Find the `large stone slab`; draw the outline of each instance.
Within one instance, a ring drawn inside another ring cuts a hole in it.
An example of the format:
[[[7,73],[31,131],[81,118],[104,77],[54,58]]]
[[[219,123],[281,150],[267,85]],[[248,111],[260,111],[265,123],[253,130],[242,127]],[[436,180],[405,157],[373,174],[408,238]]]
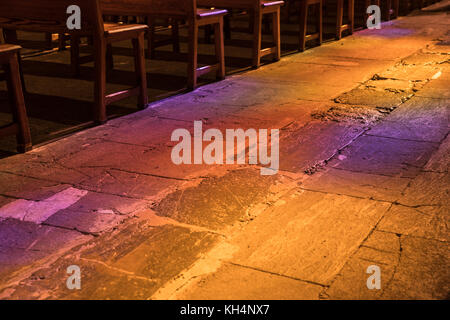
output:
[[[317,300],[323,288],[320,286],[260,271],[229,264],[225,264],[216,272],[205,276],[191,284],[180,293],[176,295],[176,299],[189,300],[210,300],[214,299],[225,300],[302,300]]]
[[[336,168],[352,171],[383,175],[395,177],[404,177],[411,178],[418,175],[422,167],[426,164],[433,153],[438,148],[437,144],[426,142],[411,141],[365,135],[359,138],[341,152],[340,157],[333,160],[331,165]]]
[[[187,229],[168,225],[159,227],[149,227],[146,222],[131,223],[125,228],[105,234],[91,243],[96,245],[81,253],[81,259],[102,264],[139,276],[154,279],[160,286],[193,264],[201,254],[207,252],[216,241],[217,235],[205,232],[194,232]]]
[[[394,121],[386,120],[372,128],[367,134],[376,136],[400,139],[413,140],[428,142],[440,143],[446,136],[449,130],[447,127],[433,126],[428,126],[417,119],[409,120],[408,118],[401,121]]]
[[[450,100],[441,100],[418,97],[413,97],[413,98],[400,106],[387,117],[387,120],[399,122],[411,122],[415,124],[422,123],[425,127],[429,126],[432,127],[448,127],[450,119],[450,111],[448,107]]]
[[[311,177],[302,181],[301,187],[308,190],[352,196],[385,201],[394,202],[398,200],[411,181],[410,179],[398,177],[390,177],[382,175],[370,174],[330,168],[325,172],[318,172]]]
[[[377,228],[379,230],[394,233],[448,242],[450,238],[447,227],[450,222],[449,207],[423,207],[413,208],[395,205],[389,211],[380,223]]]
[[[389,207],[388,203],[315,192],[301,192],[285,199],[285,203],[281,203],[258,217],[254,222],[247,227],[243,235],[236,238],[232,241],[241,248],[231,260],[236,263],[269,272],[322,284],[327,286],[340,270],[348,259],[360,245]]]
[[[144,174],[124,171],[113,169],[103,171],[103,172],[95,178],[83,182],[82,186],[88,190],[114,195],[121,197],[136,199],[132,201],[149,202],[154,201],[169,192],[175,189],[182,184],[182,181],[176,179],[165,178]],[[131,208],[136,208],[134,204]],[[126,211],[131,211],[129,207]]]
[[[414,179],[408,188],[404,193],[404,197],[399,200],[400,203],[412,206],[430,206],[428,205],[450,206],[450,188],[449,183],[450,179],[448,173],[424,172]]]
[[[91,237],[78,232],[45,226],[38,225],[30,222],[25,222],[14,219],[0,220],[0,272],[1,276],[0,287],[6,284],[12,275],[19,270],[51,255],[66,247],[89,241]]]
[[[299,128],[295,127],[292,129],[292,133],[287,133],[285,138],[280,141],[280,168],[287,171],[300,172],[307,170],[331,158],[338,150],[346,145],[361,133],[363,129],[359,126],[345,123],[325,122],[316,121],[309,123],[305,126]]]
[[[70,185],[66,185],[55,182],[51,182],[22,176],[13,174],[5,173],[0,173],[0,194],[12,197],[25,199],[37,201],[45,199],[50,197],[56,193],[66,189],[70,187]]]
[[[450,138],[448,135],[447,137],[444,141],[440,146],[438,151],[434,154],[433,155],[425,167],[425,170],[429,171],[444,172],[448,172],[449,167],[450,151]]]
[[[393,234],[374,231],[358,250],[347,262],[331,285],[326,291],[326,297],[329,299],[341,299],[376,300],[383,299],[383,291],[387,286],[395,271],[395,266],[398,261],[400,248],[399,237]],[[367,271],[370,266],[378,266],[380,269],[380,278],[381,290],[373,289],[369,289],[367,285],[368,278],[372,275],[373,271],[369,273]]]
[[[281,178],[277,176],[261,176],[260,171],[255,169],[244,169],[232,171],[221,177],[213,177],[205,178],[199,185],[180,190],[170,194],[159,202],[155,209],[158,215],[170,218],[185,223],[217,229],[221,229],[236,222],[245,216],[248,210],[251,206],[261,202],[265,202],[270,193],[270,187],[278,182],[282,184]]]

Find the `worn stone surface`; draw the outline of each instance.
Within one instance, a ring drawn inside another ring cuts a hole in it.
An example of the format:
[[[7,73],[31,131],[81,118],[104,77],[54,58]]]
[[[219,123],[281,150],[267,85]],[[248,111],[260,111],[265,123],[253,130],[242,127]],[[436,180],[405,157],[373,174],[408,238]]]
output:
[[[177,299],[196,300],[210,300],[214,299],[225,300],[294,300],[313,300],[317,299],[322,289],[320,286],[276,275],[230,264],[226,264],[220,268],[217,272],[204,277],[193,283],[180,294],[176,296]]]
[[[439,144],[394,139],[390,138],[378,137],[366,135],[357,140],[341,152],[341,157],[342,161],[338,159],[333,160],[331,165],[336,168],[352,171],[391,176],[411,178],[417,176],[421,168],[427,163],[433,152],[437,150]]]
[[[244,218],[247,208],[258,203],[266,201],[267,194],[270,190],[271,185],[276,183],[278,178],[274,176],[261,176],[259,170],[247,170],[242,170],[232,171],[224,176],[216,178],[212,177],[204,180],[197,186],[175,192],[169,195],[161,201],[155,209],[158,215],[171,218],[181,222],[217,229],[233,223],[237,220]]]
[[[106,125],[84,130],[29,152],[0,160],[0,211],[9,213],[0,219],[0,298],[11,299],[149,299],[167,298],[318,299],[359,299],[448,298],[448,148],[446,140],[449,120],[448,98],[448,18],[445,13],[407,17],[384,23],[382,30],[366,30],[283,59],[254,71],[228,76],[227,80],[203,86],[192,92],[175,95],[174,90],[184,89],[186,72],[185,55],[172,55],[170,46],[158,49],[156,59],[148,60],[151,107],[135,113],[135,98],[108,107],[108,115],[132,114],[109,121]],[[81,78],[69,79],[69,51],[24,58],[27,101],[34,143],[60,137],[91,118],[92,66],[83,66]],[[172,165],[170,133],[181,127],[192,132],[194,120],[201,120],[204,128],[280,129],[280,172],[276,176],[262,177],[257,166]],[[114,45],[115,69],[108,77],[108,90],[124,88],[134,83],[130,45]],[[239,37],[226,42],[228,70],[249,66],[251,47],[247,21],[239,21]],[[67,267],[74,264],[82,268],[82,291],[66,290]],[[382,268],[382,291],[367,290],[367,267],[374,264]],[[52,198],[67,190],[78,190],[84,195],[61,206],[51,205],[51,210],[42,210]],[[0,156],[10,155],[15,143],[12,137],[1,144]],[[214,55],[211,44],[200,43],[201,61]],[[283,46],[296,48],[296,37],[283,37]],[[4,85],[0,84],[0,102],[6,101]],[[0,122],[7,120],[1,107]],[[35,223],[23,221],[32,216]]]
[[[450,202],[449,198],[450,188],[449,184],[450,178],[448,173],[441,173],[425,172],[416,177],[405,192],[404,197],[399,201],[403,204],[414,206],[420,205],[423,206],[431,205],[450,206]],[[432,185],[429,181],[433,181]]]
[[[287,133],[287,137],[281,142],[280,149],[280,168],[287,171],[298,172],[308,171],[313,167],[332,157],[339,150],[363,132],[363,130],[360,125],[354,125],[345,123],[341,124],[330,122],[312,122],[298,129],[294,126],[295,131],[291,134]]]
[[[449,162],[448,160],[450,156],[450,138],[448,135],[447,138],[444,140],[439,149],[431,158],[425,167],[425,170],[440,172],[448,172],[449,166]]]
[[[415,208],[396,205],[392,207],[377,227],[379,231],[384,231],[399,234],[437,240],[445,242],[449,242],[449,232],[448,227],[450,220],[449,211],[449,207],[442,207],[438,208],[427,206]]]
[[[242,249],[235,256],[232,261],[238,264],[298,279],[310,281],[324,285],[328,285],[353,253],[388,209],[391,204],[368,200],[306,191],[294,195],[284,203],[269,210],[255,220],[246,230],[245,235],[238,237],[233,241]]]
[[[402,195],[403,191],[407,188],[411,180],[407,178],[395,177],[343,170],[331,169],[325,172],[321,172],[314,175],[308,179],[302,181],[301,187],[307,190],[319,191],[326,193],[331,193],[386,201],[393,202],[397,201]]]
[[[15,273],[32,265],[37,260],[43,259],[49,255],[57,253],[60,250],[71,245],[88,241],[91,237],[77,232],[46,226],[39,225],[29,222],[24,222],[13,219],[0,220],[0,272],[3,286]]]

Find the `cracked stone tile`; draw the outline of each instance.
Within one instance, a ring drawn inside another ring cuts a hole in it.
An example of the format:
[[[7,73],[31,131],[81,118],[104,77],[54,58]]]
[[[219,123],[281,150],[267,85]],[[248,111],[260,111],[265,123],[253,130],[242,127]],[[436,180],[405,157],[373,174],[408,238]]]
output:
[[[112,213],[120,215],[128,215],[139,210],[144,209],[150,205],[150,203],[145,201],[126,198],[125,197],[108,194],[105,194],[93,192],[88,192],[87,194],[74,204],[67,208],[68,210],[89,213],[93,212],[100,213]]]
[[[221,177],[210,177],[206,178],[197,186],[177,191],[164,198],[154,209],[158,215],[170,218],[180,222],[217,229],[233,224],[244,217],[247,211],[251,206],[261,202],[265,202],[266,198],[269,194],[271,185],[276,184],[281,178],[277,176],[262,176],[259,170],[251,169],[244,169],[232,171]]]
[[[111,267],[149,278],[156,279],[160,285],[179,274],[183,270],[187,268],[196,261],[201,254],[207,252],[216,241],[218,236],[211,233],[203,232],[193,232],[185,228],[177,227],[168,225],[159,227],[146,227],[146,223],[128,225],[127,227],[102,236],[93,242],[101,244],[91,248],[81,253],[81,259],[89,261],[99,261],[106,264]]]
[[[429,161],[425,167],[424,170],[428,171],[443,172],[448,172],[449,167],[449,163],[448,159],[450,159],[450,138],[448,135],[446,138],[440,146],[438,151],[432,155],[431,159]]]
[[[334,104],[325,111],[322,110],[311,113],[311,117],[318,120],[325,121],[330,121],[348,123],[361,124],[359,125],[369,126],[385,117],[385,114],[379,110],[373,107],[367,106],[363,106],[340,104]]]
[[[16,286],[0,293],[0,298],[6,295],[11,299],[44,298],[63,299],[148,299],[158,288],[195,262],[198,257],[208,251],[215,242],[217,236],[210,233],[200,232],[192,232],[187,229],[173,226],[151,227],[145,222],[128,223],[125,228],[102,234],[81,246],[70,251],[49,266],[45,266],[35,272]],[[80,266],[82,278],[82,289],[71,291],[66,288],[67,273],[66,268],[71,265]]]
[[[450,94],[448,89],[450,85],[450,80],[439,79],[438,80],[434,80],[428,85],[423,88],[423,90],[419,91],[417,94],[418,97],[432,98],[437,99],[443,99],[447,100],[450,99]]]
[[[396,270],[396,266],[399,260],[400,246],[399,236],[393,234],[374,231],[351,258],[348,260],[331,285],[326,291],[326,294],[329,299],[345,299],[376,300],[383,299],[383,291],[389,283]],[[368,268],[373,265],[380,267],[381,285],[381,290],[372,289],[368,289],[367,282],[372,273],[367,273]],[[401,297],[396,298],[401,300]]]
[[[401,60],[400,64],[409,65],[420,65],[425,66],[430,65],[428,66],[438,65],[450,62],[450,57],[449,57],[445,55],[441,55],[426,53],[425,50],[420,50],[420,52],[418,52],[408,57],[401,59]]]
[[[381,202],[307,191],[302,191],[285,198],[286,203],[269,209],[258,217],[246,228],[244,233],[231,241],[241,248],[232,259],[234,263],[282,275],[322,284],[329,285],[348,259],[359,246],[389,207],[388,203]]]
[[[150,201],[154,201],[167,192],[176,188],[181,185],[182,181],[157,177],[138,173],[134,173],[111,169],[104,172],[95,178],[83,182],[82,186],[90,190],[103,193],[111,194],[120,197],[128,197]],[[141,206],[139,204],[128,206],[126,201],[133,201],[124,199],[123,205],[121,205],[119,211],[122,210],[128,211],[136,209],[136,205]]]
[[[122,215],[118,215],[113,213],[103,212],[89,212],[75,211],[70,209],[66,209],[58,212],[47,219],[44,223],[47,225],[69,229],[76,230],[83,233],[98,234],[112,229],[121,224],[127,217]]]
[[[352,105],[362,105],[371,106],[384,110],[388,113],[400,105],[407,98],[412,95],[412,93],[404,92],[394,92],[387,90],[382,91],[369,88],[360,87],[342,94],[333,100],[337,103]]]
[[[427,163],[431,156],[437,149],[439,145],[428,142],[423,142],[402,140],[380,137],[366,135],[359,138],[341,152],[341,157],[332,160],[330,165],[335,168],[358,172],[383,175],[395,177],[396,176],[401,177],[412,178],[418,175],[422,167]]]
[[[389,78],[403,80],[412,81],[429,80],[433,78],[433,76],[437,74],[440,70],[439,66],[435,66],[431,65],[427,66],[421,65],[397,65],[381,73],[380,76],[385,78]]]
[[[70,185],[62,184],[55,182],[50,182],[33,178],[30,178],[12,174],[0,172],[0,194],[18,198],[30,199],[35,201],[39,201],[48,198],[57,193],[70,187]]]
[[[12,218],[24,221],[32,222],[38,224],[42,223],[54,214],[69,207],[78,201],[86,195],[87,191],[70,187],[40,201],[33,201],[20,199],[10,203],[0,209],[0,216],[3,218]]]
[[[290,102],[294,100],[304,100],[325,101],[343,91],[342,86],[312,86],[305,83],[301,86],[297,84],[293,85],[280,83],[273,81],[266,81],[263,79],[254,80],[236,79],[232,77],[215,85],[214,87],[209,86],[197,89],[192,95],[182,97],[174,98],[173,103],[194,103],[201,102],[214,104],[221,100],[225,105],[240,106],[246,106],[259,105],[264,103],[281,104]]]
[[[216,272],[206,275],[191,284],[187,288],[183,288],[180,293],[176,293],[176,299],[187,300],[209,300],[213,299],[226,300],[263,300],[267,299],[272,300],[317,300],[323,288],[320,286],[264,272],[230,264],[224,264]]]
[[[450,274],[448,268],[449,260],[448,256],[449,248],[449,243],[406,236],[401,238],[401,243],[402,247],[401,256],[393,277],[388,286],[383,291],[383,298],[388,299],[448,299],[450,289],[449,284]]]
[[[251,79],[269,81],[275,81],[279,83],[292,83],[297,85],[310,86],[318,85],[316,84],[341,87],[341,84],[347,84],[347,90],[357,85],[363,77],[370,78],[371,74],[377,67],[373,68],[373,63],[369,64],[359,63],[355,65],[333,65],[316,63],[312,64],[310,63],[306,64],[298,62],[293,63],[284,63],[284,65],[276,65],[264,67],[260,69],[246,73],[246,79]],[[327,77],[322,76],[327,73]]]
[[[178,179],[182,179],[212,168],[206,164],[200,165],[175,165],[171,159],[172,148],[178,142],[170,142],[170,138],[165,145],[154,147],[149,147],[125,144],[114,142],[104,142],[88,148],[82,152],[75,154],[68,158],[61,159],[60,162],[65,166],[74,168],[93,177],[92,179],[87,179],[87,181],[92,181],[104,178],[104,172],[112,170],[135,173],[136,175],[143,174],[161,176]],[[83,181],[82,185],[90,182]]]
[[[394,205],[379,224],[376,229],[378,230],[412,236],[438,240],[441,241],[449,241],[448,225],[450,224],[449,207],[426,207],[412,208],[396,205]]]
[[[438,127],[448,127],[450,119],[450,111],[448,107],[450,100],[446,99],[441,100],[418,97],[416,96],[400,106],[390,114],[386,119],[390,121],[401,122],[408,121],[414,123],[421,123],[425,126]]]
[[[437,205],[450,207],[450,184],[449,186],[450,177],[448,173],[443,173],[423,172],[412,181],[409,187],[405,190],[404,195],[399,201],[400,203],[411,206],[415,206],[419,205],[423,206],[432,205]]]
[[[4,285],[13,275],[23,267],[28,266],[49,256],[66,247],[76,244],[88,241],[91,237],[74,231],[60,229],[48,226],[39,225],[29,222],[25,222],[12,219],[0,220],[0,270],[1,278],[0,285]]]
[[[395,27],[390,26],[379,30],[363,30],[354,34],[350,37],[344,38],[340,41],[331,43],[309,50],[311,55],[324,56],[328,56],[329,58],[342,57],[358,59],[366,59],[382,61],[390,60],[393,61],[399,57],[410,55],[425,45],[425,41],[414,38],[407,42],[407,45],[402,45],[403,40],[400,38],[405,36],[405,31],[398,27],[397,36],[395,36]],[[383,50],[373,50],[378,47],[383,47]],[[415,31],[407,30],[406,35]],[[386,39],[392,40],[393,36],[396,41],[386,41]]]
[[[290,134],[280,142],[280,167],[282,170],[298,172],[306,170],[330,158],[341,148],[347,144],[360,134],[363,129],[359,126],[350,125],[345,123],[319,122],[312,122]]]
[[[381,92],[388,92],[401,94],[405,97],[419,90],[425,85],[426,81],[418,81],[400,80],[388,78],[384,78],[376,74],[368,81],[364,82],[361,88],[372,89]]]
[[[344,195],[394,202],[399,199],[411,180],[406,178],[394,177],[341,170],[331,168],[324,172],[320,172],[315,174],[302,182],[301,187],[306,189],[328,193],[342,194]]]
[[[415,119],[410,120],[405,118],[403,121],[391,121],[388,119],[376,125],[367,133],[369,135],[392,138],[401,139],[440,143],[446,136],[449,131],[448,127],[432,126],[427,126],[422,121]],[[430,121],[434,121],[431,118]]]
[[[159,284],[155,281],[143,277],[135,276],[134,274],[122,272],[101,264],[82,260],[75,260],[68,257],[59,260],[57,264],[47,268],[40,269],[24,280],[17,286],[0,291],[0,297],[11,299],[53,299],[76,300],[90,300],[94,299],[103,300],[113,300],[132,299],[143,300],[148,298]],[[66,286],[66,281],[68,277],[67,270],[69,266],[74,264],[80,267],[82,279],[81,280],[81,290],[69,290]]]
[[[260,119],[269,120],[280,129],[284,126],[295,121],[299,123],[306,123],[311,120],[311,113],[319,112],[327,109],[329,106],[329,102],[321,102],[301,100],[298,100],[283,104],[264,104],[253,106],[244,107],[232,115],[244,118],[254,117]]]

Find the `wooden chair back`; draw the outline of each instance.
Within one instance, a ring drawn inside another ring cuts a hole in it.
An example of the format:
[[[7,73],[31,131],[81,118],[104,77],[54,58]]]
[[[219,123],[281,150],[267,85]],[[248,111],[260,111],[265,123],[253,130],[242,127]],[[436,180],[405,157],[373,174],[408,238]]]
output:
[[[196,11],[197,4],[195,0],[101,0],[101,7],[103,14],[112,15],[131,15],[140,16],[150,15],[173,16],[185,16],[192,17]]]
[[[72,5],[77,5],[81,11],[81,30],[78,32],[103,35],[104,31],[102,15],[100,9],[99,0],[0,0],[0,27],[21,30],[39,31],[56,33],[75,32],[79,30],[68,30],[67,25],[67,21],[70,15],[67,12],[67,8]]]

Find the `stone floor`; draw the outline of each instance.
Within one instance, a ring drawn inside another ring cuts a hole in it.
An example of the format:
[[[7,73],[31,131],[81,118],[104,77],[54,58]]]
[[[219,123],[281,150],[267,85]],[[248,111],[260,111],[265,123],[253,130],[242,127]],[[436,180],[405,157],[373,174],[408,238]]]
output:
[[[0,298],[11,299],[449,299],[449,153],[450,21],[446,12],[429,12],[400,18],[382,25],[382,29],[360,31],[337,42],[330,42],[302,53],[286,56],[280,62],[263,66],[259,69],[229,76],[226,80],[205,85],[194,91],[154,102],[148,109],[111,120],[105,125],[87,129],[38,147],[26,154],[6,157],[0,160]],[[195,120],[202,121],[204,128],[280,129],[280,172],[274,176],[262,176],[258,165],[174,165],[171,160],[171,152],[176,143],[170,140],[173,131],[182,127],[192,131]],[[32,95],[45,87],[46,95],[63,96],[54,106],[59,113],[70,95],[84,93],[79,99],[89,101],[89,92],[72,88],[86,85],[62,77],[53,87],[48,85],[40,65],[30,58],[29,67],[35,64],[33,74],[26,77]],[[77,265],[81,270],[81,290],[69,290],[66,285],[67,267]],[[366,269],[374,264],[381,269],[381,290],[368,290]],[[53,64],[66,58],[63,53],[35,58]]]

